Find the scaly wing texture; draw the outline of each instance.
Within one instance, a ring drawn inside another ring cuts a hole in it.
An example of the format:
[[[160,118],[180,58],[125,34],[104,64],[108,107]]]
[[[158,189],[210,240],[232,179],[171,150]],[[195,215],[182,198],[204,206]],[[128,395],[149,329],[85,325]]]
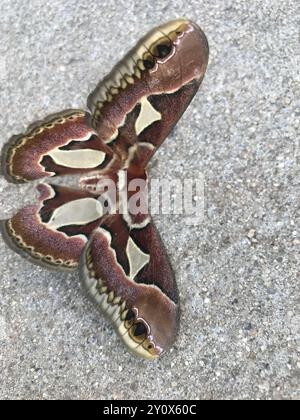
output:
[[[86,123],[86,113],[81,110],[67,110],[56,114],[51,115],[42,121],[37,122],[31,125],[25,133],[13,136],[5,146],[2,151],[2,172],[8,181],[16,183],[22,183],[47,177],[88,172],[92,170],[99,170],[108,166],[112,160],[113,156],[111,149],[104,144],[98,137],[93,129]]]
[[[205,36],[198,26],[189,21],[177,20],[168,23],[153,30],[142,39],[97,87],[88,99],[88,106],[91,113],[91,124],[103,140],[119,157],[123,169],[127,170],[127,182],[136,178],[146,179],[145,169],[150,159],[168,135],[196,93],[204,76],[208,59],[208,44]],[[149,215],[133,214],[128,207],[126,213],[110,216],[97,228],[85,249],[81,265],[81,278],[89,296],[94,302],[111,320],[116,330],[129,349],[140,356],[152,359],[160,355],[173,344],[179,324],[179,305],[177,288],[172,270],[163,245]],[[118,171],[118,179],[121,205],[125,206],[122,189],[124,188],[123,171]],[[84,188],[96,185],[92,176],[82,178],[81,183]]]
[[[96,229],[86,247],[82,258],[81,269],[81,278],[87,294],[100,310],[104,312],[112,322],[117,332],[130,350],[140,356],[151,359],[156,357],[171,346],[175,338],[178,326],[179,313],[178,294],[173,272],[163,245],[152,220],[142,229],[130,229],[121,215],[113,215],[106,218],[100,227]]]
[[[37,187],[40,193],[39,204],[26,207],[22,209],[12,218],[1,222],[1,228],[3,236],[9,246],[24,257],[39,265],[43,265],[52,268],[67,270],[73,270],[77,268],[81,253],[90,235],[99,224],[102,216],[102,208],[94,195],[86,191],[45,184],[41,184]]]
[[[91,113],[91,124],[105,143],[110,145],[115,152],[121,157],[126,168],[132,165],[145,167],[157,149],[165,139],[180,117],[196,93],[204,76],[208,60],[208,45],[205,35],[197,25],[189,21],[181,19],[169,22],[149,32],[113,69],[109,75],[104,78],[90,95],[88,99],[88,107]],[[134,154],[135,160],[131,162]]]
[[[88,98],[89,112],[78,110],[68,110],[51,116],[33,125],[23,134],[13,137],[4,148],[2,154],[2,171],[9,181],[20,183],[52,176],[80,173],[82,191],[42,184],[39,188],[41,195],[39,204],[22,209],[10,220],[2,222],[3,236],[11,247],[34,262],[61,269],[76,269],[81,258],[80,269],[82,282],[88,294],[97,306],[108,316],[129,349],[140,356],[152,359],[160,355],[171,346],[175,338],[179,322],[179,307],[178,294],[173,272],[162,242],[147,210],[134,213],[129,204],[134,195],[133,190],[127,194],[130,181],[138,179],[145,181],[141,201],[145,203],[147,196],[147,164],[182,115],[197,91],[204,76],[208,60],[208,45],[205,35],[197,25],[188,20],[180,19],[162,25],[148,33],[113,69],[99,84]],[[109,215],[104,214],[102,197],[103,185],[107,180],[115,182],[117,195],[116,211]]]

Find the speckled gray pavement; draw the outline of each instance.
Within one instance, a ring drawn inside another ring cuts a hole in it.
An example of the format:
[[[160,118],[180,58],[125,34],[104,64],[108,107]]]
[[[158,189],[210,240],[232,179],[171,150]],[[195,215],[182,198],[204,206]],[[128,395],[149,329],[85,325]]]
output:
[[[0,241],[0,398],[69,399],[176,399],[299,399],[300,360],[299,335],[300,318],[299,275],[299,185],[300,53],[299,49],[300,5],[299,0],[247,1],[221,1],[177,0],[156,2],[134,1],[31,0],[0,0],[0,139],[1,145],[13,134],[22,131],[27,124],[50,113],[69,107],[84,107],[88,93],[145,31],[165,20],[182,16],[192,18],[202,26],[210,42],[210,62],[202,88],[168,140],[154,159],[152,175],[157,177],[182,178],[199,170],[205,177],[205,213],[202,223],[195,227],[186,226],[185,218],[159,215],[156,219],[174,267],[181,295],[182,309],[181,329],[175,347],[161,359],[153,363],[135,359],[125,351],[109,324],[84,297],[76,274],[55,273],[33,266],[11,251]],[[0,218],[7,218],[25,203],[31,203],[35,195],[32,185],[19,186],[9,185],[2,177],[0,183],[1,201]]]

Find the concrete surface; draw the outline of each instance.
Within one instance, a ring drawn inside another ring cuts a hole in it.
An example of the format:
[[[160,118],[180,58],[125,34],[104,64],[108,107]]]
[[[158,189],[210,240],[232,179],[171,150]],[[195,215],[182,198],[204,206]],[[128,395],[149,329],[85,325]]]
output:
[[[181,177],[196,171],[203,172],[205,179],[205,215],[200,227],[187,227],[182,217],[158,216],[157,221],[175,269],[181,294],[182,308],[181,330],[176,345],[170,353],[154,364],[137,360],[125,351],[110,326],[85,298],[79,285],[77,275],[55,273],[30,265],[0,242],[0,398],[55,398],[198,399],[299,399],[299,330],[300,321],[299,272],[299,182],[300,56],[299,45],[300,5],[298,0],[246,1],[188,1],[179,0],[152,2],[127,0],[113,1],[52,0],[46,1],[1,0],[0,9],[0,145],[30,122],[47,114],[71,106],[82,107],[89,92],[97,82],[142,34],[154,25],[174,17],[184,16],[192,18],[202,26],[209,39],[211,55],[208,71],[201,90],[171,136],[155,159],[153,174],[163,177]],[[13,186],[0,179],[1,204],[0,217],[6,218],[25,202],[29,204],[34,196],[32,186]]]

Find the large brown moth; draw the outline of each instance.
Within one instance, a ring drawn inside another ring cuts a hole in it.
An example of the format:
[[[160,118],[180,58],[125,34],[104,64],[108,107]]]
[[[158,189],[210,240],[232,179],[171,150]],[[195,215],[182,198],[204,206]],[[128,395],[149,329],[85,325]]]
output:
[[[170,348],[175,339],[179,323],[179,299],[173,272],[163,245],[149,213],[132,213],[128,204],[128,184],[130,180],[141,179],[147,182],[147,165],[158,148],[168,135],[196,93],[204,76],[208,60],[208,43],[202,30],[193,22],[183,19],[178,19],[159,26],[150,32],[121,60],[88,97],[88,110],[70,109],[50,116],[30,126],[26,132],[12,137],[2,150],[2,171],[8,182],[23,183],[43,178],[69,174],[81,174],[80,188],[76,189],[50,184],[38,185],[40,196],[38,204],[22,208],[13,218],[1,222],[3,237],[9,246],[34,263],[61,270],[79,270],[82,283],[89,297],[109,318],[123,341],[132,352],[147,359],[154,359]],[[119,207],[113,212],[104,212],[103,185],[104,180],[110,180],[117,186]]]

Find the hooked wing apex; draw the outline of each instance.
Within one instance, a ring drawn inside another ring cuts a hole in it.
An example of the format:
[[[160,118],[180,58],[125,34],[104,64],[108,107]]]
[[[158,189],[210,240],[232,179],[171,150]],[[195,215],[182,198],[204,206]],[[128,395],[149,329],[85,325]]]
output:
[[[131,351],[140,356],[149,359],[156,358],[173,344],[178,330],[179,312],[178,292],[173,271],[159,235],[153,223],[150,218],[147,225],[140,229],[130,229],[122,215],[111,215],[94,231],[82,254],[80,270],[82,283],[88,296],[92,301],[111,321],[114,327],[124,343]]]
[[[9,220],[0,222],[3,237],[11,248],[35,263],[62,270],[74,270],[79,267],[83,284],[90,298],[108,316],[127,347],[137,355],[150,359],[156,358],[174,343],[179,323],[179,298],[174,275],[164,247],[147,209],[147,164],[175,125],[196,93],[204,76],[208,61],[208,42],[202,30],[194,23],[185,19],[177,19],[153,29],[121,60],[88,97],[88,111],[73,109],[54,114],[30,126],[25,133],[12,137],[2,151],[2,171],[9,182],[22,183],[59,175],[81,174],[80,189],[43,184],[38,187],[40,194],[39,204],[25,207]],[[141,181],[138,199],[128,185],[136,180]],[[106,203],[109,209],[119,208],[109,214],[105,213]],[[105,188],[112,184],[114,188],[106,194]],[[114,192],[118,192],[115,207],[113,199]],[[137,212],[132,211],[132,207],[138,207]]]

